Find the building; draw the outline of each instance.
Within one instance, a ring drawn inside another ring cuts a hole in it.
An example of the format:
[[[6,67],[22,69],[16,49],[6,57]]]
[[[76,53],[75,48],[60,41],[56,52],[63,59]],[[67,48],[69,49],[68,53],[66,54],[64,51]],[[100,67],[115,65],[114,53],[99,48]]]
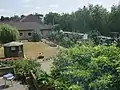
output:
[[[33,15],[31,14],[23,18],[19,21],[15,22],[11,21],[12,22],[0,22],[0,24],[7,24],[11,26],[16,28],[17,29],[18,29],[20,35],[19,38],[21,40],[27,40],[31,38],[33,32],[37,32],[37,33],[41,34],[42,38],[47,38],[52,32],[52,27],[48,25],[43,24],[40,17],[38,16],[40,15]]]
[[[9,42],[11,43],[7,43],[3,45],[4,47],[4,54],[5,58],[19,57],[23,58],[24,57],[23,44],[24,43],[16,42]]]
[[[36,22],[41,24],[42,22],[42,18],[44,17],[38,14],[32,15],[34,14],[29,14],[31,15],[26,16],[19,21],[22,22]]]

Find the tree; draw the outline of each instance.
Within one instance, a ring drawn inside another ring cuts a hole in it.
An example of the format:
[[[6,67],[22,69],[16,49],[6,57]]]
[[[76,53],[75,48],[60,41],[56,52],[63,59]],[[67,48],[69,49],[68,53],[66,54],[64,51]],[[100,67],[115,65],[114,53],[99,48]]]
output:
[[[116,5],[115,7],[115,5],[111,7],[111,12],[109,16],[109,28],[111,32],[120,32],[119,29],[120,31],[120,24],[119,26],[120,20],[120,16],[119,18],[120,14],[120,4]]]
[[[21,15],[20,18],[22,19],[27,16],[24,15]]]
[[[72,26],[72,22],[73,23],[71,15],[67,14],[62,14],[60,18],[60,20],[59,24],[62,30],[67,31],[72,31],[73,30]]]
[[[104,35],[108,34],[109,30],[108,24],[110,19],[109,18],[110,13],[102,6],[100,5],[95,5],[90,4],[90,5],[82,7],[84,8],[80,8],[76,11],[71,13],[72,14],[65,13],[61,14],[55,13],[49,12],[51,13],[46,14],[45,18],[46,24],[58,24],[59,26],[60,27],[55,29],[59,29],[59,28],[65,31],[80,32],[85,33],[93,30],[97,30]]]
[[[19,34],[19,33],[17,29],[12,27],[8,25],[3,24],[1,25],[0,26],[0,42],[3,43],[8,43],[9,42],[18,40]]]
[[[9,19],[12,21],[19,21],[20,19],[21,18],[17,15],[15,15]]]
[[[5,17],[4,19],[4,16],[1,16],[1,21],[4,21]]]
[[[54,13],[50,12],[50,13],[45,15],[44,19],[46,24],[50,24],[54,25],[59,23],[59,19],[60,15],[58,13]]]
[[[60,52],[54,60],[53,65],[54,63],[54,66],[51,74],[52,74],[53,79],[55,80],[56,90],[60,90],[64,89],[65,90],[69,90],[70,87],[76,85],[80,86],[82,89],[83,90],[119,90],[120,88],[119,86],[120,82],[120,61],[120,56],[119,58],[120,52],[120,48],[117,48],[115,45],[111,46],[98,46],[80,45],[75,45],[75,46],[71,48]],[[77,90],[81,90],[79,89],[74,89]]]
[[[89,35],[90,40],[94,42],[95,45],[99,45],[100,44],[100,40],[99,36],[101,36],[101,34],[96,30],[92,30],[94,31],[89,32],[88,37]]]

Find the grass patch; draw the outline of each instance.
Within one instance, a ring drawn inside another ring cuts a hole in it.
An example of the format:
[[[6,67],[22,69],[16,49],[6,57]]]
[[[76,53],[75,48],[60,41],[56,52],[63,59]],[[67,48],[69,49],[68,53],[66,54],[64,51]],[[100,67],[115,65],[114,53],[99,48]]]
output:
[[[39,55],[39,53],[43,53],[43,54],[45,58],[50,57],[56,55],[56,53],[59,51],[55,48],[51,47],[48,45],[41,42],[24,42],[24,53],[26,57],[27,58],[36,59]],[[0,49],[0,57],[4,57],[4,50],[2,46]]]

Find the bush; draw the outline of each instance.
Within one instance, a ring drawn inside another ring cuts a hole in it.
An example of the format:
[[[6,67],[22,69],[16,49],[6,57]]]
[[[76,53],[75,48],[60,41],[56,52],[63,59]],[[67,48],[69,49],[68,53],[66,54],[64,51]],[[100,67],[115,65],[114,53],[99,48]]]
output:
[[[119,86],[120,82],[120,61],[120,49],[113,45],[114,46],[96,46],[80,45],[82,46],[77,45],[67,50],[63,51],[60,52],[57,57],[54,61],[54,66],[52,71],[52,75],[55,81],[55,85],[57,86],[56,90],[63,90],[61,89],[69,90],[70,87],[76,85],[81,87],[82,89],[83,90],[119,90],[120,88]],[[75,89],[78,90],[80,89]]]
[[[9,66],[15,67],[15,71],[17,72],[14,72],[18,75],[23,76],[25,74],[29,74],[31,70],[35,71],[37,67],[38,69],[38,66],[40,70],[41,68],[40,67],[41,65],[37,62],[33,60],[12,60],[10,61],[1,61],[1,64]]]
[[[98,30],[94,30],[90,32],[88,36],[89,36],[89,39],[93,41],[95,45],[99,45],[100,44],[100,40],[99,36],[101,36],[100,32],[96,31]]]
[[[49,40],[52,41],[57,44],[67,48],[71,47],[71,46],[77,42],[78,38],[74,38],[74,36],[72,36],[70,37],[65,35],[65,34],[61,32],[58,32],[54,33],[49,36]]]
[[[35,32],[32,34],[32,40],[33,42],[37,42],[41,41],[41,35],[39,33]]]
[[[44,85],[48,86],[53,85],[53,82],[51,76],[46,73],[47,72],[40,71],[40,69],[38,69],[34,72],[36,79],[36,80],[38,84],[44,86]]]
[[[18,40],[19,36],[19,34],[18,30],[8,25],[3,25],[5,24],[1,25],[0,26],[0,42],[3,43],[8,43],[9,42]]]

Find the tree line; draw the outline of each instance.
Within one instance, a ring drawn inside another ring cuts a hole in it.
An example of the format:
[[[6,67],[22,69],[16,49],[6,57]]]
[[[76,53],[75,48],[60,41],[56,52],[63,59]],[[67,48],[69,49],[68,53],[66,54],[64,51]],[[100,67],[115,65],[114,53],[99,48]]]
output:
[[[10,17],[1,16],[0,21],[3,22],[14,21],[18,21],[23,18],[25,17],[25,15],[17,16],[19,15],[15,15]]]
[[[110,31],[111,32],[120,32],[119,30],[120,28],[120,24],[119,26],[120,20],[120,4],[116,5],[114,5],[111,7],[111,11],[109,11],[101,5],[94,5],[90,4],[87,6],[82,7],[84,8],[80,8],[76,11],[71,13],[72,14],[64,13],[61,14],[57,13],[49,12],[49,13],[45,15],[44,19],[44,23],[47,24],[54,25],[54,29],[57,30],[61,30],[61,29],[65,31],[70,31],[77,32],[88,33],[94,30],[100,31],[99,32],[103,35],[108,35]],[[25,15],[23,15],[19,16],[15,15],[16,16],[8,17],[1,16],[0,21],[18,21],[25,17]],[[37,14],[36,12],[35,16]]]
[[[19,15],[15,15],[10,17],[1,16],[0,21],[1,22],[16,21],[16,22],[19,21],[25,17],[26,17],[26,15],[22,15],[18,16]],[[36,16],[39,15],[42,17],[43,17],[43,14],[42,14],[34,13],[36,14],[31,14]]]
[[[114,5],[111,7],[111,11],[109,11],[101,5],[94,5],[90,4],[87,6],[82,7],[84,8],[80,8],[76,11],[71,13],[72,14],[65,13],[61,14],[57,13],[53,13],[51,12],[47,14],[46,14],[44,19],[46,24],[51,24],[55,26],[54,30],[59,30],[61,29],[65,31],[72,31],[76,32],[89,33],[91,31],[95,30],[99,31],[102,35],[109,35],[109,32],[120,32],[120,24],[119,26],[120,20],[120,4],[116,5]]]

